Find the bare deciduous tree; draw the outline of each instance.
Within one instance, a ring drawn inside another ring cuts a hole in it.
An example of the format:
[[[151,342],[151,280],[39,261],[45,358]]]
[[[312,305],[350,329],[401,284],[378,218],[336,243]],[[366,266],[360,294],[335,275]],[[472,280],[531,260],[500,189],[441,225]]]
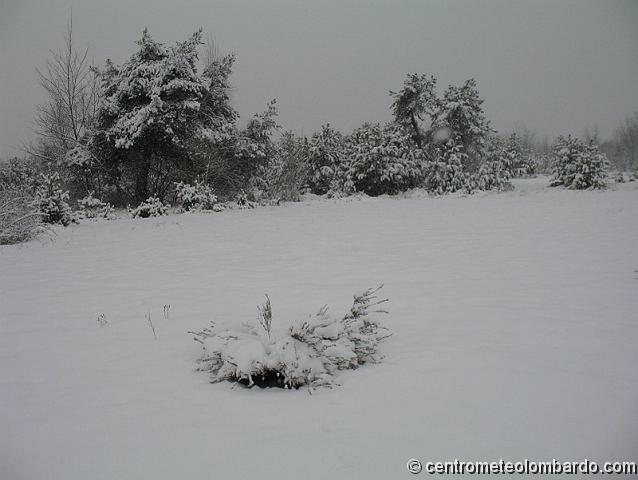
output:
[[[204,66],[204,71],[216,62],[221,60],[221,56],[219,50],[219,48],[213,37],[209,35],[205,44],[204,45],[204,50],[202,58]]]
[[[99,101],[98,79],[88,60],[88,47],[79,50],[74,46],[72,16],[70,16],[62,49],[50,51],[50,57],[43,69],[36,68],[39,83],[47,92],[47,99],[45,103],[38,105],[34,121],[34,129],[40,140],[40,146],[36,148],[28,148],[28,152],[46,160],[60,161],[67,152],[83,141],[95,117]]]

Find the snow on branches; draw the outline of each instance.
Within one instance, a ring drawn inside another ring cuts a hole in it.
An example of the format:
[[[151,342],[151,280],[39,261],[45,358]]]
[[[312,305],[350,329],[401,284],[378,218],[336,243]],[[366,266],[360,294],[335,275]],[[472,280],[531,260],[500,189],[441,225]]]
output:
[[[146,218],[163,216],[168,214],[168,207],[162,203],[160,199],[154,196],[147,199],[147,200],[139,204],[136,208],[131,210],[130,212],[133,218]]]
[[[150,131],[156,129],[174,144],[181,144],[186,130],[192,129],[199,111],[201,102],[206,91],[205,80],[196,72],[197,48],[201,41],[201,29],[184,42],[177,42],[175,46],[167,47],[153,40],[147,30],[144,30],[142,38],[138,43],[141,49],[119,68],[108,62],[105,70],[101,73],[105,98],[104,103],[98,114],[100,126],[106,127],[106,136],[113,141],[116,148],[127,149],[136,144]]]
[[[609,164],[606,156],[600,152],[598,146],[592,142],[587,145],[575,138],[568,136],[567,138],[559,137],[554,148],[554,154],[556,158],[551,186],[563,185],[569,189],[597,189],[606,187]]]
[[[258,325],[244,324],[242,328],[232,330],[220,327],[214,323],[200,332],[193,332],[194,340],[202,344],[204,353],[198,362],[198,370],[209,372],[212,384],[226,380],[243,384],[247,386],[298,388],[303,385],[311,387],[334,385],[334,376],[339,370],[354,369],[363,364],[377,362],[382,358],[377,349],[379,342],[391,334],[378,321],[378,315],[387,312],[378,306],[388,301],[377,297],[381,286],[354,296],[353,306],[347,314],[341,318],[330,317],[327,306],[322,307],[319,312],[305,320],[293,322],[282,336],[277,337],[272,334],[272,309],[269,298],[259,310]]]

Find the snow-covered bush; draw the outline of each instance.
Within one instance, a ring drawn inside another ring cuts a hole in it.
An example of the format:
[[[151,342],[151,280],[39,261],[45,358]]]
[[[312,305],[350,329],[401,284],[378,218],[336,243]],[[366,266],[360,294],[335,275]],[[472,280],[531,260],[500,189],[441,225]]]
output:
[[[354,130],[347,140],[344,155],[346,168],[345,179],[345,189],[354,191],[363,192],[369,195],[394,194],[413,188],[419,185],[423,178],[424,170],[424,163],[422,151],[412,147],[410,142],[411,134],[398,124],[391,123],[383,126],[378,124],[366,124]]]
[[[31,192],[37,187],[39,175],[38,174],[39,165],[36,160],[30,159],[25,159],[13,158],[6,161],[0,160],[0,190],[5,189],[14,189],[27,190]]]
[[[242,329],[231,330],[218,327],[215,323],[200,332],[192,332],[195,340],[202,344],[204,352],[198,363],[198,370],[209,372],[212,383],[226,380],[241,383],[250,386],[296,388],[303,385],[311,387],[334,384],[334,375],[340,370],[356,368],[365,363],[378,361],[381,357],[377,349],[380,341],[390,335],[380,324],[376,315],[387,312],[377,307],[388,300],[379,300],[376,294],[381,287],[355,295],[352,309],[343,318],[335,318],[328,315],[327,307],[321,308],[318,313],[305,320],[294,322],[281,337],[274,337],[272,331],[272,309],[268,297],[264,306],[259,308],[259,326],[245,324]]]
[[[478,172],[469,176],[467,180],[466,190],[470,193],[476,190],[487,191],[491,190],[504,191],[512,190],[513,187],[510,181],[511,177],[510,172],[505,163],[498,158],[487,158],[480,166]]]
[[[565,138],[560,136],[554,148],[554,154],[556,158],[551,185],[556,186],[562,185],[570,189],[591,189],[604,188],[607,182],[609,163],[606,156],[600,152],[597,145],[592,142],[588,145],[575,138],[569,136]]]
[[[139,218],[157,217],[168,214],[168,207],[162,203],[160,199],[156,197],[149,197],[146,201],[142,202],[139,206],[132,210],[131,211],[133,218],[141,217]]]
[[[521,177],[532,176],[536,175],[538,169],[538,165],[535,156],[532,154],[528,153],[522,155],[515,167],[513,175],[516,177]]]
[[[514,189],[510,181],[516,164],[520,162],[520,153],[514,134],[505,142],[495,137],[490,138],[485,147],[485,153],[479,165],[477,170],[467,175],[466,180],[466,191],[470,193],[476,190],[485,191],[495,190],[500,191],[504,191]]]
[[[33,202],[33,198],[28,192],[23,189],[13,188],[0,188],[0,245],[13,244],[30,240],[45,230],[43,223],[43,215],[38,211],[34,209]]]
[[[310,171],[308,181],[308,185],[312,193],[320,195],[327,193],[331,190],[341,172],[342,162],[343,158],[344,139],[340,132],[332,128],[328,124],[323,126],[321,132],[313,134],[309,142],[308,151],[308,163]]]
[[[68,203],[69,193],[61,188],[61,178],[58,172],[41,174],[41,183],[36,191],[34,204],[38,212],[42,214],[43,221],[52,224],[59,224],[67,226],[75,220]]]
[[[433,150],[433,157],[431,161],[427,162],[425,172],[425,188],[430,192],[439,195],[456,192],[465,188],[466,180],[463,170],[464,159],[466,155],[463,151],[463,147],[458,143],[450,139],[436,145]]]
[[[235,202],[238,208],[243,209],[251,209],[255,208],[257,204],[253,201],[250,200],[248,195],[243,189],[237,194]]]
[[[530,176],[536,174],[538,167],[535,157],[529,145],[525,146],[519,135],[514,132],[507,139],[502,146],[503,150],[502,155],[502,160],[506,169],[512,178]]]
[[[177,201],[184,211],[193,210],[211,210],[217,202],[217,198],[210,187],[206,184],[196,181],[194,185],[192,185],[182,182],[176,183],[176,193]]]
[[[78,205],[80,210],[80,215],[85,218],[95,219],[99,218],[104,219],[111,220],[115,218],[115,213],[114,208],[110,203],[106,203],[99,199],[93,196],[93,192],[89,192],[88,195],[78,201]]]
[[[260,167],[254,179],[254,186],[261,191],[262,196],[276,203],[283,201],[299,201],[309,179],[310,168],[309,163],[309,142],[304,138],[297,137],[291,132],[284,132],[277,145],[276,153],[269,163]]]
[[[613,175],[615,183],[625,183],[626,180],[625,179],[623,172],[615,172],[615,174]]]

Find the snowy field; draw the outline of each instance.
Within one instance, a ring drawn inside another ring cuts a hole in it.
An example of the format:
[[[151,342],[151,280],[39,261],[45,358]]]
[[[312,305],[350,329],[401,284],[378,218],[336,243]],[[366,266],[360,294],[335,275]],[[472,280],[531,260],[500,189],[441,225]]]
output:
[[[253,210],[85,223],[58,231],[55,241],[0,247],[0,480],[153,479],[376,479],[409,478],[406,460],[524,460],[636,460],[638,442],[638,185],[614,185],[611,190],[578,192],[545,188],[547,178],[518,181],[514,192],[460,197],[428,198],[417,193],[400,198],[324,200]],[[385,361],[338,374],[339,388],[314,390],[249,389],[209,383],[206,374],[193,371],[201,348],[187,332],[205,327],[211,319],[231,325],[254,320],[266,292],[272,300],[274,330],[329,303],[331,313],[343,314],[351,304],[353,294],[382,283],[389,302],[385,323],[395,334],[381,345]],[[157,332],[156,341],[145,317],[149,311]],[[98,315],[105,314],[107,325],[98,326]],[[164,319],[163,307],[170,304],[170,316]]]

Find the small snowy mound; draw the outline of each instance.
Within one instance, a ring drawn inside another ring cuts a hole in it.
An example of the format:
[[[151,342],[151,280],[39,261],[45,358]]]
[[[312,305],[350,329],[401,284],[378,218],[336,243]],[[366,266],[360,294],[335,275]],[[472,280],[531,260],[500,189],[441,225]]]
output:
[[[377,320],[377,315],[388,312],[377,307],[388,300],[376,297],[382,286],[354,296],[353,306],[347,314],[341,318],[329,317],[326,305],[316,314],[303,321],[294,322],[280,338],[271,338],[272,311],[269,298],[259,310],[259,325],[245,325],[239,330],[222,329],[213,323],[201,332],[193,332],[195,340],[202,344],[204,353],[199,360],[198,370],[209,372],[213,383],[227,380],[241,383],[247,386],[298,388],[303,385],[313,386],[333,386],[335,372],[346,369],[354,369],[367,362],[377,362],[382,358],[377,350],[378,343],[391,334]]]

